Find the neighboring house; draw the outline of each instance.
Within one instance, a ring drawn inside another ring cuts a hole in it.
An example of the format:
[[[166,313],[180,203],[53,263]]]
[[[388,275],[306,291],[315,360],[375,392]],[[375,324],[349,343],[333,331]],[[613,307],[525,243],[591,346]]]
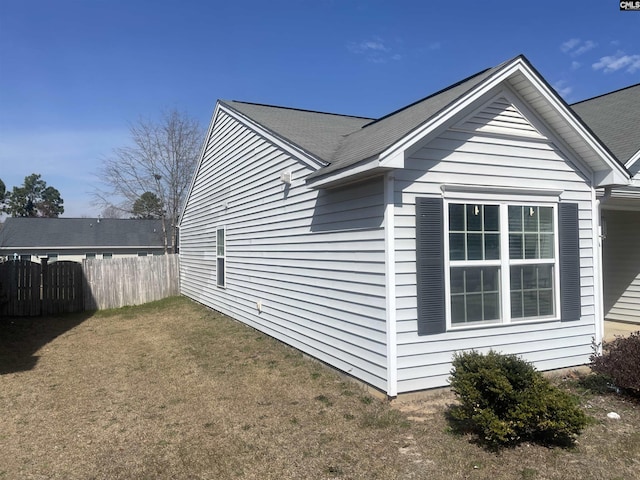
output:
[[[604,307],[605,318],[610,320],[640,323],[640,84],[632,86],[572,105],[572,108],[627,168],[633,176],[632,186],[609,189],[602,193],[601,203],[602,207]]]
[[[593,343],[603,337],[598,188],[630,184],[630,175],[522,55],[376,120],[230,101],[218,101],[181,220],[181,290],[185,295],[285,342],[393,396],[400,393],[448,385],[453,353],[468,349],[489,350],[521,355],[544,371],[587,363]]]
[[[131,219],[71,218],[31,218],[11,217],[6,219],[0,232],[0,260],[23,259],[39,262],[45,256],[50,262],[58,260],[69,260],[79,262],[87,258],[109,258],[154,255],[164,254],[164,247],[161,220]]]

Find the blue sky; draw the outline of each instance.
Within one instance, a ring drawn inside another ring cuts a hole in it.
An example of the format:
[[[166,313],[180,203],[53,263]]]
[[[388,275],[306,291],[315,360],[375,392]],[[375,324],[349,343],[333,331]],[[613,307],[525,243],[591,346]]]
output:
[[[0,0],[0,177],[9,188],[21,184],[26,175],[39,172],[47,183],[59,189],[65,202],[65,216],[97,215],[100,211],[89,203],[100,161],[128,142],[128,127],[141,117],[156,119],[163,109],[178,107],[207,126],[217,98],[230,99],[371,117],[380,117],[484,69],[523,53],[554,88],[570,103],[640,82],[640,12],[621,12],[617,0],[535,1],[317,0],[233,0],[229,1],[163,0]]]

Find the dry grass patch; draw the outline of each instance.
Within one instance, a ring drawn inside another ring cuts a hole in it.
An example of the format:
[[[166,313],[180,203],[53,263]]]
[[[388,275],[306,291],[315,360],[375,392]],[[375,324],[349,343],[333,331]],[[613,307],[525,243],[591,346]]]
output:
[[[496,455],[485,451],[465,438],[452,434],[443,414],[452,399],[445,397],[390,405],[373,398],[355,384],[275,340],[183,298],[173,298],[140,307],[113,310],[86,316],[0,321],[0,465],[0,478],[119,479],[171,478],[210,479],[244,478],[267,479],[351,479],[368,478],[491,479],[632,478],[640,477],[640,439],[636,431],[640,419],[639,404],[614,397],[583,394],[583,404],[596,420],[586,431],[573,451],[525,445]],[[623,418],[615,423],[605,418],[609,410],[616,410]]]

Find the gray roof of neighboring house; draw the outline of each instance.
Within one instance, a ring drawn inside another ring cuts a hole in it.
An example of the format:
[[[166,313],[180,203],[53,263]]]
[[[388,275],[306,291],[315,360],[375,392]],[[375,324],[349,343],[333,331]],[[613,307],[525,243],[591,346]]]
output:
[[[349,166],[377,155],[414,130],[487,78],[508,61],[496,67],[485,70],[412,104],[376,120],[359,117],[355,117],[232,101],[219,102],[251,119],[278,136],[294,144],[328,164],[314,173],[309,178],[323,175]]]
[[[0,231],[0,249],[24,247],[40,247],[45,248],[68,247],[110,247],[117,248],[150,247],[163,248],[162,220],[132,219],[63,218],[36,218],[10,217],[5,220],[3,227]]]
[[[640,83],[632,86],[573,104],[571,108],[591,129],[596,135],[611,151],[621,162],[625,163],[640,150],[640,136],[638,130],[640,123]]]

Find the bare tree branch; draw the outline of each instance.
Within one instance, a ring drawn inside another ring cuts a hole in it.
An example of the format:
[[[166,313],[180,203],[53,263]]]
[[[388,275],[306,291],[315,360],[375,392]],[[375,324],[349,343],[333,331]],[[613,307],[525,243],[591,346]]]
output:
[[[169,243],[175,248],[174,234],[176,225],[192,178],[204,133],[199,123],[184,113],[173,109],[162,113],[160,120],[156,122],[143,119],[130,126],[132,145],[115,149],[112,156],[104,159],[99,172],[100,186],[96,188],[93,194],[95,203],[101,207],[132,212],[134,203],[146,192],[154,193],[161,201],[165,249]]]

